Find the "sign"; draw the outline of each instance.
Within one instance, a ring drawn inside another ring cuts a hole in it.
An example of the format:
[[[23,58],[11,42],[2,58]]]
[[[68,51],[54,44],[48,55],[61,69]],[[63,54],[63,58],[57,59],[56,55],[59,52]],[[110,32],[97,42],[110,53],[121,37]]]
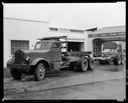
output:
[[[97,34],[89,34],[88,36],[89,38],[100,37],[110,37],[121,36],[125,36],[125,32],[121,32],[119,33],[109,33]]]
[[[104,41],[125,41],[126,39],[126,37],[117,37],[113,38],[103,38]]]

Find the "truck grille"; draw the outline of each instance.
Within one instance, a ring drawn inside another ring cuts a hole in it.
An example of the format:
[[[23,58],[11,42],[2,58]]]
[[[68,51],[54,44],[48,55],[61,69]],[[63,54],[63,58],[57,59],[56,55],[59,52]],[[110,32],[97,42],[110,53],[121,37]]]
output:
[[[23,64],[24,62],[24,53],[22,52],[19,53],[18,51],[16,54],[15,52],[15,63],[18,64]]]

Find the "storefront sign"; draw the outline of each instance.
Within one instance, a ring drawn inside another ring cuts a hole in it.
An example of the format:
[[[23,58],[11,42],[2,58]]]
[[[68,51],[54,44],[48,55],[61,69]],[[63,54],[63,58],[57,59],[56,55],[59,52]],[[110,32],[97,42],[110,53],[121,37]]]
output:
[[[110,33],[98,34],[89,34],[88,36],[89,38],[100,37],[107,37],[120,36],[125,36],[125,33],[123,32],[119,33]]]
[[[126,39],[126,37],[117,37],[113,38],[103,38],[104,41],[125,41]]]

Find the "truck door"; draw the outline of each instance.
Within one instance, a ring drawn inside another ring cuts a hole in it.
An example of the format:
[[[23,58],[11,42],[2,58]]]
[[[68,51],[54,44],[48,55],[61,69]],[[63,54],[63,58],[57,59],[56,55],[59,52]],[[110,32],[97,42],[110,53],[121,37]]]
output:
[[[52,44],[50,52],[50,58],[52,59],[50,59],[52,62],[55,61],[53,62],[57,62],[61,61],[62,56],[61,58],[62,54],[61,53],[61,44],[59,42],[55,42],[53,43]]]

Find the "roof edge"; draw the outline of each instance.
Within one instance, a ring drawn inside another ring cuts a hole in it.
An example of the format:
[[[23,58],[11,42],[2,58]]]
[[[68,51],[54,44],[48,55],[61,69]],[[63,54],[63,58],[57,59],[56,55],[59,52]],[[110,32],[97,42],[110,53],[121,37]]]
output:
[[[50,23],[47,21],[43,21],[33,20],[27,19],[15,18],[9,17],[5,17],[2,19],[6,19],[15,20],[26,21],[31,22],[35,22],[46,23]]]

